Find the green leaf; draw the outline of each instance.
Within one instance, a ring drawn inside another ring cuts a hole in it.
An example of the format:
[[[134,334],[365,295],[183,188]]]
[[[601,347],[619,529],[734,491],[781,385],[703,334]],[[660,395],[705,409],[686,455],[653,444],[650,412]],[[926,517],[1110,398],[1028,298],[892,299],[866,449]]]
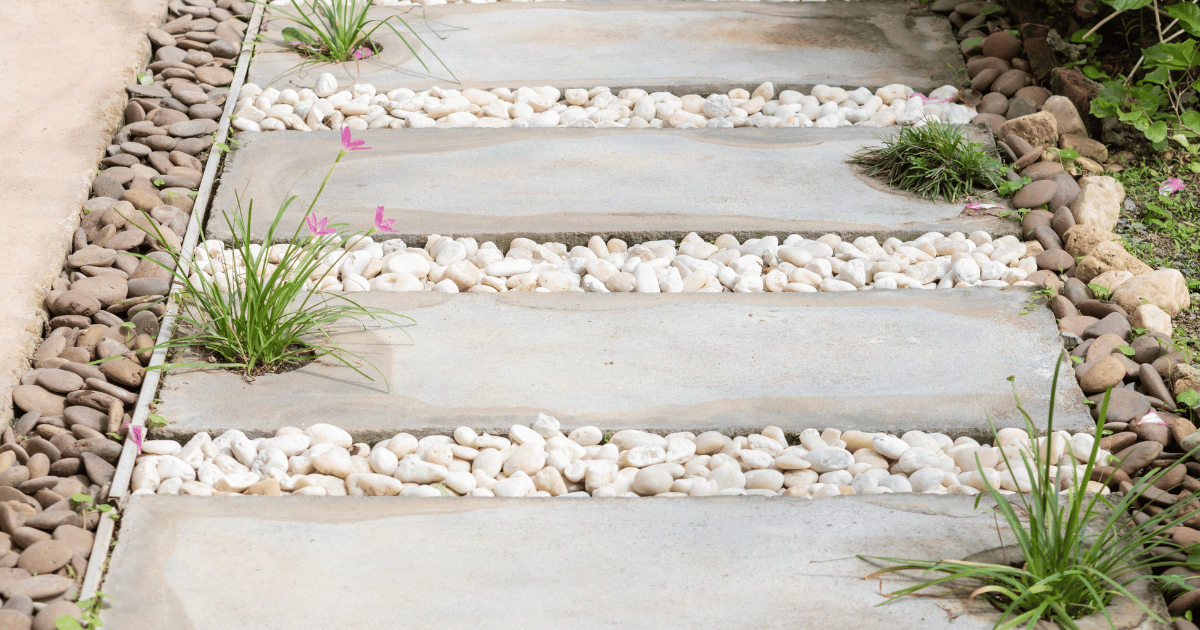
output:
[[[1151,4],[1152,0],[1101,0],[1105,3],[1117,11],[1126,11],[1139,9]]]
[[[985,16],[994,14],[1002,11],[1004,9],[999,6],[994,5],[992,6],[988,6],[984,8],[980,11],[979,15]]]
[[[1197,134],[1200,134],[1200,112],[1193,110],[1186,110],[1181,116],[1181,122],[1187,129]]]
[[[1157,121],[1144,130],[1143,131],[1147,139],[1154,143],[1164,143],[1167,136],[1167,125],[1165,121]]]
[[[1200,62],[1197,51],[1197,39],[1187,39],[1182,42],[1174,43],[1161,43],[1144,50],[1145,62],[1146,67],[1165,67],[1172,70],[1189,70]]]
[[[1098,96],[1091,101],[1090,106],[1090,113],[1099,118],[1104,118],[1118,115],[1120,110],[1117,104]]]
[[[55,626],[57,630],[84,630],[77,620],[68,614],[58,617],[55,621]]]
[[[1089,78],[1093,80],[1098,80],[1106,77],[1106,74],[1102,72],[1095,67],[1090,65],[1083,67],[1083,73]]]
[[[1144,77],[1144,81],[1160,85],[1166,86],[1172,82],[1171,80],[1170,71],[1164,66],[1159,66],[1153,71],[1149,73]]]
[[[983,38],[978,37],[965,40],[961,43],[961,47],[964,51],[974,47],[982,44]]]
[[[1169,6],[1164,9],[1170,16],[1180,21],[1180,26],[1191,35],[1196,36],[1200,36],[1200,8],[1189,2],[1180,2],[1180,3]]]
[[[1126,356],[1133,356],[1135,353],[1134,349],[1126,345],[1121,345],[1116,347],[1116,351],[1117,350]]]
[[[1177,396],[1177,402],[1187,407],[1195,407],[1200,406],[1200,396],[1195,389],[1190,389],[1185,391]]]
[[[294,27],[288,27],[283,29],[281,34],[285,42],[290,46],[295,46],[294,42],[298,41],[302,44],[309,45],[314,45],[315,42],[312,36],[307,32]]]

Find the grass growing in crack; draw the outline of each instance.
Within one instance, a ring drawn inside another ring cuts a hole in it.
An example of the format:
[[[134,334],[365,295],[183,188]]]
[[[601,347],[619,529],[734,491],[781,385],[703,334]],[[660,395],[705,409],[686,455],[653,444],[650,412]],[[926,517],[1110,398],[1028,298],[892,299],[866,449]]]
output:
[[[881,179],[890,185],[932,199],[940,198],[953,203],[979,189],[994,190],[1004,182],[1002,165],[998,160],[982,151],[979,144],[968,142],[962,126],[932,122],[926,125],[903,127],[894,137],[884,141],[884,147],[865,149],[853,155],[849,162],[862,166],[868,175]]]
[[[1067,628],[1078,628],[1075,620],[1101,611],[1113,628],[1115,625],[1106,607],[1117,595],[1129,597],[1150,616],[1166,623],[1129,592],[1129,587],[1140,580],[1181,583],[1181,576],[1154,575],[1154,571],[1188,564],[1145,553],[1149,547],[1164,546],[1194,558],[1200,553],[1199,545],[1179,546],[1163,533],[1193,517],[1194,513],[1182,511],[1188,503],[1182,500],[1139,522],[1128,517],[1138,506],[1162,491],[1152,487],[1180,462],[1141,477],[1114,503],[1100,494],[1085,492],[1098,456],[1099,439],[1094,440],[1084,473],[1077,478],[1061,476],[1048,456],[1053,440],[1053,416],[1060,362],[1056,367],[1052,385],[1046,435],[1042,445],[1024,444],[1019,452],[1030,493],[1018,493],[1019,506],[1007,498],[984,477],[985,487],[1016,539],[1024,560],[1023,567],[949,559],[923,560],[858,556],[893,565],[870,574],[866,580],[897,571],[916,570],[941,576],[891,593],[883,604],[940,585],[955,586],[944,595],[963,593],[964,587],[946,584],[963,578],[973,585],[967,601],[982,597],[1002,612],[994,627],[1003,630],[1021,625],[1032,627],[1042,618],[1054,621]],[[1037,429],[1017,397],[1014,384],[1014,398],[1032,437]],[[1097,435],[1103,433],[1109,395],[1101,403]],[[1005,450],[1000,450],[1007,470],[1019,472]],[[1065,483],[1071,485],[1060,495],[1060,486]]]
[[[375,230],[343,236],[335,226],[326,227],[327,218],[317,223],[312,212],[337,165],[348,151],[343,148],[332,164],[299,225],[286,243],[273,246],[279,225],[296,196],[289,196],[281,205],[263,239],[264,246],[253,243],[253,200],[243,210],[241,196],[236,196],[237,212],[221,211],[235,241],[232,253],[207,261],[211,274],[195,271],[204,261],[194,260],[190,275],[180,271],[181,252],[167,245],[167,250],[174,260],[173,266],[153,261],[172,273],[176,283],[181,284],[179,317],[190,331],[156,346],[179,350],[195,347],[212,355],[213,363],[169,363],[147,369],[169,369],[177,367],[221,367],[239,370],[247,380],[269,372],[280,371],[328,356],[373,382],[350,358],[365,362],[382,377],[383,373],[359,355],[336,344],[327,332],[337,321],[351,320],[366,328],[366,322],[400,324],[409,318],[384,309],[364,306],[345,295],[319,292],[319,281],[334,272],[354,242],[367,238]],[[343,145],[357,151],[361,141],[351,143],[348,129],[343,134]],[[301,237],[301,231],[308,223],[310,236]],[[323,339],[318,345],[308,341],[315,337]],[[156,223],[150,222],[153,232],[159,232]]]
[[[396,20],[421,44],[458,83],[457,77],[411,26],[397,13],[381,19],[371,19],[366,15],[372,7],[371,0],[313,0],[310,6],[291,0],[292,10],[276,7],[275,9],[302,27],[284,27],[282,34],[285,44],[306,58],[307,62],[330,62],[334,63],[363,60],[381,52],[379,44],[371,39],[376,30],[385,26],[393,32],[428,73],[429,68],[413,46],[391,22]],[[260,5],[269,6],[261,0],[256,0]]]

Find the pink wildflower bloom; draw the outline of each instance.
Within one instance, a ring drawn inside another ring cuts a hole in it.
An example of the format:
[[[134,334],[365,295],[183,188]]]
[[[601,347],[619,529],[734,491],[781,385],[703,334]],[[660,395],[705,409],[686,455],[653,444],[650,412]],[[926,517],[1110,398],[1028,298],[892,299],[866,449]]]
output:
[[[1180,178],[1171,178],[1162,183],[1159,189],[1159,195],[1168,196],[1185,188],[1185,186]]]
[[[341,130],[341,142],[343,147],[348,151],[366,150],[372,148],[363,146],[366,142],[363,140],[356,140],[352,139],[352,134],[351,129],[347,126],[343,126]]]
[[[395,219],[390,219],[384,220],[383,216],[384,210],[384,206],[377,206],[375,218],[375,227],[381,231],[386,232],[396,232],[394,225]]]
[[[145,428],[140,426],[132,425],[129,423],[124,423],[121,428],[128,428],[128,435],[133,442],[137,449],[138,453],[141,453],[145,432]]]
[[[336,232],[336,229],[327,227],[328,217],[317,220],[315,216],[310,214],[311,215],[306,215],[306,220],[309,231],[314,236],[322,236],[332,234]]]
[[[372,50],[366,47],[358,47],[353,53],[352,55],[355,60],[360,60],[369,57],[373,54]]]
[[[921,98],[923,102],[928,104],[947,103],[951,100],[947,98],[940,98],[925,96],[923,93],[915,92],[911,95]]]
[[[971,204],[966,204],[965,208],[970,209],[984,209],[999,208],[1004,207],[997,204],[983,203],[969,203]]]

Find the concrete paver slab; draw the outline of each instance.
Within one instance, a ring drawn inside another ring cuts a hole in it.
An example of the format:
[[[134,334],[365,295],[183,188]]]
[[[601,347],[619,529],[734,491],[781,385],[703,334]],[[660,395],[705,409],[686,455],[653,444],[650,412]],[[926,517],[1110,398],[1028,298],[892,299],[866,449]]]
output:
[[[912,583],[904,577],[862,581],[875,567],[854,554],[958,559],[999,545],[998,533],[990,512],[973,510],[973,497],[898,495],[805,500],[730,497],[667,499],[405,499],[389,497],[272,497],[223,498],[134,496],[127,506],[103,591],[114,598],[100,617],[107,627],[135,630],[366,628],[399,626],[432,630],[446,628],[537,629],[622,627],[630,630],[672,628],[864,628],[980,630],[992,627],[996,614],[977,601],[966,615],[962,600],[904,599],[879,608],[881,592]]]
[[[330,422],[365,440],[387,438],[402,430],[417,434],[448,433],[463,425],[505,434],[512,423],[530,423],[540,411],[557,417],[566,429],[593,424],[608,432],[632,427],[662,432],[715,430],[746,434],[774,424],[790,433],[811,427],[900,433],[912,429],[989,437],[984,411],[1000,426],[1025,426],[1014,405],[1009,375],[1017,375],[1017,392],[1034,419],[1044,425],[1053,368],[1062,351],[1053,317],[1044,307],[1020,314],[1032,294],[1019,289],[963,289],[934,291],[908,290],[829,294],[605,294],[511,292],[500,295],[374,292],[355,294],[355,301],[413,317],[418,325],[334,332],[334,341],[378,367],[390,384],[390,392],[345,368],[314,363],[289,373],[263,376],[248,384],[232,373],[175,370],[166,374],[157,411],[172,422],[162,434],[180,435],[237,428],[255,435],[271,434],[280,427]],[[1075,430],[1095,428],[1073,377],[1061,380],[1056,428]]]
[[[0,133],[5,139],[5,150],[0,153],[0,207],[4,230],[0,230],[0,251],[6,252],[0,273],[0,292],[5,298],[0,309],[0,426],[7,425],[12,416],[11,392],[29,366],[29,356],[39,340],[44,319],[42,299],[60,272],[99,160],[117,128],[122,124],[126,85],[133,83],[151,51],[145,32],[163,18],[167,0],[90,1],[76,0],[48,3],[31,0],[0,1],[0,23],[4,31],[6,54],[0,57],[0,76],[6,77],[4,107],[0,114]]]
[[[727,232],[761,236],[765,233],[818,235],[833,232],[912,238],[928,231],[989,230],[998,235],[1015,231],[1015,222],[991,218],[959,217],[964,205],[939,203],[902,194],[855,172],[845,159],[863,147],[874,144],[896,130],[858,128],[810,129],[629,130],[621,129],[532,129],[370,130],[357,134],[372,150],[349,153],[338,166],[314,211],[363,232],[373,226],[376,206],[385,205],[404,237],[423,239],[433,233],[507,242],[517,235],[580,244],[593,235],[626,235],[635,240],[677,238],[691,231],[716,234]],[[217,198],[219,207],[235,208],[235,192],[255,201],[254,234],[261,239],[287,195],[298,195],[277,233],[289,238],[299,224],[341,144],[335,132],[240,133],[241,145],[227,166]],[[231,236],[223,220],[209,220],[208,235],[228,241]]]
[[[634,87],[708,93],[773,81],[778,89],[808,89],[817,84],[875,88],[898,82],[922,91],[951,82],[953,74],[947,63],[962,64],[946,18],[933,14],[909,16],[907,3],[890,0],[816,3],[766,3],[650,1],[643,0],[441,5],[403,15],[430,48],[426,50],[410,34],[407,40],[430,68],[427,72],[399,38],[385,26],[374,33],[384,47],[379,56],[359,63],[298,66],[300,57],[283,49],[282,29],[295,23],[283,18],[269,21],[266,31],[267,54],[257,55],[250,69],[250,81],[259,84],[311,86],[320,72],[333,72],[341,84],[368,82],[381,89],[453,87],[451,76],[429,53],[434,51],[465,87],[485,88],[553,85],[559,87]],[[399,13],[396,9],[375,8],[369,16],[381,18]]]

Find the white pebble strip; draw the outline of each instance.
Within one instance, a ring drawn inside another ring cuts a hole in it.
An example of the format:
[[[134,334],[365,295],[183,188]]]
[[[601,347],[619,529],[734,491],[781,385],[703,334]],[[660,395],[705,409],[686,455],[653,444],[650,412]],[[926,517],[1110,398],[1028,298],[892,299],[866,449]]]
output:
[[[480,244],[474,239],[430,235],[424,247],[407,247],[400,238],[379,242],[354,236],[330,252],[310,276],[305,287],[332,292],[387,291],[424,291],[490,293],[511,291],[656,292],[831,292],[876,289],[1033,286],[1026,278],[1037,270],[1035,257],[1043,250],[1036,241],[1024,242],[1011,235],[993,240],[987,232],[975,231],[970,234],[929,232],[910,242],[888,237],[881,245],[873,235],[848,241],[829,233],[814,241],[792,234],[781,243],[774,235],[739,243],[733,235],[723,234],[711,244],[692,232],[677,244],[672,240],[651,241],[628,247],[623,241],[592,236],[587,247],[552,242],[540,244],[525,238],[514,238],[506,253],[490,241]],[[228,249],[220,240],[208,240],[195,247],[193,285],[201,281],[199,273],[225,290],[232,281],[244,282],[246,267],[241,252]],[[264,275],[272,274],[282,261],[295,259],[286,252],[295,245],[279,244],[269,247]],[[252,256],[259,257],[261,246],[251,245]]]
[[[184,445],[168,440],[147,441],[131,476],[134,494],[184,494],[199,495],[261,493],[265,485],[282,494],[334,496],[384,496],[602,497],[752,495],[818,498],[838,495],[913,492],[974,495],[985,489],[984,480],[1006,493],[1031,491],[1031,481],[1020,457],[1031,456],[1035,447],[1048,456],[1061,490],[1081,483],[1094,436],[1060,431],[1032,442],[1024,430],[1007,428],[998,431],[998,446],[982,445],[970,438],[911,430],[899,437],[881,433],[807,429],[798,435],[800,444],[790,446],[782,429],[768,426],[760,433],[732,438],[717,432],[679,432],[663,436],[636,430],[617,431],[605,444],[601,430],[591,425],[564,433],[556,419],[541,413],[531,426],[513,425],[506,436],[482,434],[461,426],[451,435],[434,435],[419,439],[405,432],[373,445],[354,443],[349,433],[330,424],[315,424],[303,430],[286,426],[269,438],[251,439],[236,429],[214,438],[200,432]],[[1108,493],[1101,483],[1087,482],[1087,491]],[[1100,450],[1097,462],[1109,462],[1110,453]]]
[[[627,89],[615,94],[607,87],[562,90],[552,87],[497,88],[493,90],[432,88],[418,93],[403,87],[380,94],[373,85],[362,83],[343,88],[330,73],[320,75],[312,88],[263,89],[252,82],[242,85],[232,125],[238,131],[324,130],[389,128],[530,127],[604,128],[608,127],[651,128],[814,127],[922,125],[931,120],[957,124],[968,124],[976,114],[975,107],[957,103],[959,89],[948,85],[932,91],[928,101],[908,86],[893,84],[873,91],[864,87],[852,90],[817,84],[808,95],[789,89],[776,94],[770,81],[750,92],[741,88],[705,96]]]

